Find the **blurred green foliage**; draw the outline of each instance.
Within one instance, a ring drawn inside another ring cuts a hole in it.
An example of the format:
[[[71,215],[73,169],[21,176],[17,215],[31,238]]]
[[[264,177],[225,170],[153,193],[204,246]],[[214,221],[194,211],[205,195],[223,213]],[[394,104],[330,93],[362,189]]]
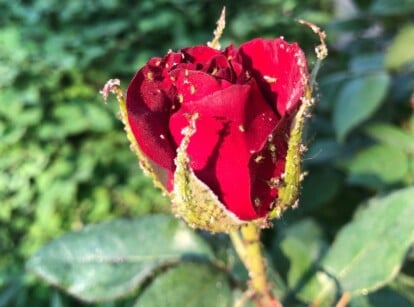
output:
[[[24,272],[24,261],[48,241],[69,230],[80,229],[86,224],[118,217],[130,217],[168,211],[168,203],[141,173],[132,154],[120,123],[116,118],[117,106],[113,99],[106,106],[98,92],[108,78],[119,77],[124,89],[135,72],[149,57],[163,55],[169,50],[206,42],[211,39],[216,20],[223,5],[227,7],[227,25],[221,45],[238,44],[256,36],[269,37],[283,36],[289,41],[298,41],[309,56],[311,65],[314,60],[313,49],[318,40],[309,29],[294,22],[298,17],[318,24],[327,32],[330,55],[324,63],[319,78],[317,95],[319,101],[308,129],[309,150],[304,164],[309,174],[304,181],[300,206],[286,214],[264,238],[286,288],[285,301],[287,305],[311,300],[314,284],[304,288],[300,286],[304,272],[317,263],[345,224],[364,207],[369,198],[397,191],[414,183],[414,74],[413,55],[414,2],[410,0],[401,1],[398,5],[389,0],[328,1],[324,0],[195,1],[185,0],[143,0],[135,3],[116,0],[72,1],[40,0],[0,1],[0,306],[68,306],[79,304],[58,291],[46,286]],[[377,303],[395,297],[405,304],[414,304],[414,257],[412,253],[401,261],[402,271],[386,287],[366,297],[355,299],[352,306],[387,306]],[[159,283],[167,283],[176,276],[172,275]]]

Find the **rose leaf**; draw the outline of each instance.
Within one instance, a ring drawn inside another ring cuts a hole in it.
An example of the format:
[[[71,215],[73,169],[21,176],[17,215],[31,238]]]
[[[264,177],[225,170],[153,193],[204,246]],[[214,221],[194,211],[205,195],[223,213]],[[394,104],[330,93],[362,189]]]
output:
[[[230,287],[229,282],[226,275],[209,265],[198,263],[188,263],[170,269],[154,280],[137,300],[136,306],[194,306],[203,307],[214,306],[223,307],[232,305]]]
[[[381,73],[371,74],[352,79],[345,84],[339,93],[333,112],[333,122],[338,141],[343,141],[350,131],[373,114],[381,104],[384,99],[390,84],[390,76],[383,72]]]
[[[414,51],[412,47],[412,42],[414,39],[414,24],[410,24],[402,28],[391,44],[386,54],[385,60],[385,64],[387,68],[392,69],[401,69],[405,65],[413,61],[414,61]]]
[[[375,145],[359,152],[350,162],[348,167],[349,171],[349,176],[348,180],[352,183],[362,184],[368,186],[376,187],[379,185],[396,183],[404,179],[409,170],[408,156],[399,148],[387,145]]]
[[[380,142],[385,144],[399,148],[408,153],[414,153],[414,140],[413,136],[409,132],[402,129],[389,124],[375,123],[377,124],[372,124],[368,126],[365,130],[366,134]]]
[[[131,220],[115,220],[85,227],[82,230],[68,233],[46,245],[31,258],[28,263],[28,269],[47,282],[60,288],[86,302],[108,301],[128,294],[138,289],[147,278],[152,276],[156,269],[179,263],[182,258],[190,256],[208,258],[212,258],[212,253],[208,245],[197,235],[182,223],[172,217],[163,215],[150,215]]]
[[[354,220],[344,227],[339,233],[323,261],[322,266],[329,276],[335,279],[343,292],[348,292],[352,295],[366,294],[383,286],[389,282],[397,275],[406,256],[407,251],[414,241],[414,226],[412,219],[414,212],[413,200],[414,196],[414,187],[402,189],[382,198],[375,198],[369,202],[367,207],[363,209],[355,216]]]
[[[334,291],[326,292],[323,297],[319,297],[320,293],[319,289],[324,287],[332,289],[333,281],[322,272],[317,270],[318,264],[327,246],[322,230],[314,220],[310,219],[305,219],[292,225],[278,238],[278,243],[274,253],[277,255],[277,249],[281,249],[282,255],[288,259],[289,263],[286,275],[289,289],[297,298],[304,302],[310,303],[323,302],[322,306],[328,305],[332,305],[334,298]]]

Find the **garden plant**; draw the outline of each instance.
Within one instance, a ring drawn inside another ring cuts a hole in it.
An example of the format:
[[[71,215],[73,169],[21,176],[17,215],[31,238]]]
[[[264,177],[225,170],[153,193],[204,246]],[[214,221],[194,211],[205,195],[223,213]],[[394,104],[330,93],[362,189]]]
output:
[[[414,3],[410,1],[365,0],[345,1],[230,1],[144,0],[132,5],[113,0],[59,2],[52,0],[12,2],[0,1],[0,196],[0,306],[394,306],[414,305],[414,81]],[[216,23],[223,4],[227,8]]]

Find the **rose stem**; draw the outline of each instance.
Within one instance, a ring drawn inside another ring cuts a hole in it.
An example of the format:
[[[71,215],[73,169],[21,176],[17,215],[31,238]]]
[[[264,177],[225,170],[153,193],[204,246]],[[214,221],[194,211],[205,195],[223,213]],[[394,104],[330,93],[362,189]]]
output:
[[[346,293],[343,293],[336,305],[336,307],[346,307],[348,304],[350,300],[350,298],[351,298],[349,293],[348,292],[344,292]]]
[[[279,307],[283,305],[271,294],[270,287],[267,279],[265,261],[260,240],[260,228],[255,224],[249,223],[242,227],[240,231],[241,232],[235,231],[230,232],[230,237],[236,251],[249,273],[250,280],[249,285],[250,289],[253,293],[253,299],[257,306],[264,307]]]

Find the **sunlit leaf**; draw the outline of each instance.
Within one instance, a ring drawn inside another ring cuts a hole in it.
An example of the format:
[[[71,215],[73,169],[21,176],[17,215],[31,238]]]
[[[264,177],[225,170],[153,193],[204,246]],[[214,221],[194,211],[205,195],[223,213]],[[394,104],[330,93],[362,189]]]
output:
[[[389,124],[381,124],[373,124],[369,126],[365,129],[366,133],[380,142],[387,145],[394,146],[408,152],[414,153],[414,137],[408,132],[400,128],[393,126]]]
[[[326,243],[323,237],[323,233],[319,227],[314,221],[307,219],[289,227],[280,243],[280,247],[284,255],[289,260],[289,268],[287,274],[287,280],[289,289],[296,297],[305,302],[309,303],[319,301],[323,302],[322,306],[328,306],[332,303],[334,292],[325,293],[323,297],[318,297],[320,293],[320,289],[324,287],[330,288],[333,285],[331,280],[322,273],[317,271],[318,261],[322,256],[326,247]]]
[[[387,67],[391,69],[399,69],[406,64],[410,62],[414,61],[414,49],[412,48],[412,44],[414,40],[414,24],[410,24],[402,28],[391,44],[386,54],[385,62]],[[414,8],[414,1],[411,0],[413,8]],[[400,3],[399,5],[394,6],[397,7],[401,7]]]
[[[37,275],[49,283],[58,286],[73,295],[85,301],[107,301],[130,293],[138,288],[144,280],[153,274],[156,269],[179,262],[184,257],[196,256],[201,257],[211,257],[211,251],[204,241],[186,227],[171,216],[154,215],[130,220],[116,220],[86,227],[78,232],[69,233],[51,242],[45,246],[28,261],[28,268]]]
[[[390,281],[398,274],[408,249],[414,241],[414,224],[412,220],[414,213],[414,188],[410,187],[395,192],[384,198],[375,198],[348,224],[340,231],[322,264],[327,273],[338,282],[341,291],[347,291],[353,295],[360,294],[366,294],[381,287]]]
[[[385,145],[374,145],[358,153],[351,161],[349,165],[349,180],[352,182],[375,186],[377,184],[384,183],[389,184],[402,180],[409,170],[408,157],[400,148]]]

